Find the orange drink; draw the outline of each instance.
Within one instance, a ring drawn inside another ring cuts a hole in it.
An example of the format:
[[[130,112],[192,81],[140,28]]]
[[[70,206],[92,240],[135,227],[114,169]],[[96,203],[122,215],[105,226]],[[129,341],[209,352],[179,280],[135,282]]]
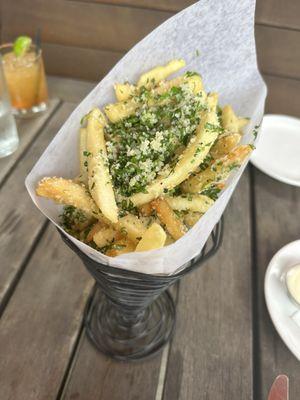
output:
[[[47,106],[48,94],[47,86],[41,50],[32,45],[30,47],[26,53],[20,56],[16,56],[14,52],[11,44],[1,45],[0,49],[2,56],[4,72],[13,109],[15,114],[22,116],[27,116],[45,110]]]

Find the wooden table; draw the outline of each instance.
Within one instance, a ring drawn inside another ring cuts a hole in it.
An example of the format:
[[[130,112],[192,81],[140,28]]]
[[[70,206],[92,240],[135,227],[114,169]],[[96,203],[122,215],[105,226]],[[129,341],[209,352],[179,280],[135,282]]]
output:
[[[277,374],[282,373],[289,375],[291,382],[291,400],[300,399],[300,365],[281,340],[271,322],[264,302],[263,285],[265,270],[272,255],[284,244],[299,238],[300,200],[299,189],[279,183],[251,167],[247,169],[225,213],[225,233],[223,245],[217,254],[198,270],[180,282],[177,300],[177,326],[174,338],[161,354],[147,361],[136,363],[117,363],[98,353],[87,340],[82,323],[83,309],[94,283],[79,260],[64,244],[55,230],[34,206],[24,187],[25,177],[64,121],[77,104],[94,85],[89,83],[55,78],[49,79],[52,96],[49,111],[35,119],[19,121],[18,126],[21,142],[19,149],[14,155],[0,160],[0,261],[0,400],[49,400],[53,399],[86,400],[247,400],[266,400],[269,387]]]

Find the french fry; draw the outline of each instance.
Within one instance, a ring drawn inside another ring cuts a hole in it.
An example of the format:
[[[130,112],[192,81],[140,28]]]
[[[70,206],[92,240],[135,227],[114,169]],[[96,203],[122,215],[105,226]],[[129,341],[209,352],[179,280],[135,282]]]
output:
[[[152,91],[152,97],[148,101],[148,105],[153,106],[151,105],[160,104],[157,99],[156,101],[154,96],[164,94],[173,87],[177,87],[183,84],[188,85],[193,93],[197,94],[201,92],[203,101],[204,102],[206,98],[206,94],[203,88],[202,80],[199,75],[189,76],[183,75],[172,80],[160,82],[160,85]],[[135,112],[140,106],[139,101],[135,98],[129,98],[124,101],[119,101],[115,103],[109,104],[104,107],[104,111],[108,119],[113,123],[115,123],[135,113]],[[162,100],[161,103],[163,103],[169,100]]]
[[[232,107],[229,105],[227,105],[223,107],[222,112],[222,118],[221,116],[222,121],[222,125],[225,131],[231,132],[234,133],[238,133],[239,131],[239,122],[238,118],[234,112]]]
[[[151,201],[151,205],[156,212],[158,218],[165,226],[170,235],[176,240],[183,236],[186,232],[186,228],[178,218],[166,200],[161,198],[156,198],[158,199]]]
[[[87,137],[85,128],[81,128],[79,134],[79,150],[80,170],[79,181],[83,183],[87,186],[88,184],[87,163],[86,152],[86,139]]]
[[[192,227],[196,224],[203,214],[198,212],[188,212],[184,217],[184,221],[186,225],[190,228]]]
[[[115,94],[118,101],[126,101],[136,93],[137,89],[135,85],[132,85],[128,83],[120,84],[118,83],[114,85]]]
[[[243,129],[249,122],[249,118],[238,118],[238,125],[239,133],[243,134],[241,133],[243,133]]]
[[[135,251],[135,246],[133,242],[126,238],[122,238],[114,242],[106,252],[105,254],[108,256],[113,257],[120,256],[118,255],[124,254]]]
[[[104,134],[105,118],[99,109],[93,109],[91,113],[89,114],[87,122],[87,131],[88,177],[88,183],[90,192],[95,202],[102,212],[104,216],[112,222],[116,223],[118,219],[118,209],[116,203],[111,177],[109,172],[107,154]]]
[[[216,161],[210,166],[206,169],[191,177],[181,185],[181,189],[186,193],[198,193],[205,189],[209,185],[225,180],[233,169],[240,166],[253,149],[251,145],[240,145],[233,150],[226,156]]]
[[[101,222],[96,222],[91,228],[86,237],[86,242],[90,243],[93,239],[93,236],[99,231],[103,228],[103,223]]]
[[[190,174],[194,172],[203,161],[207,155],[211,147],[218,136],[219,130],[217,115],[214,107],[208,112],[204,114],[199,125],[196,130],[196,135],[191,140],[189,144],[180,157],[171,174],[164,178],[157,178],[151,184],[146,187],[146,193],[137,193],[131,196],[130,199],[134,206],[140,206],[147,203],[163,194],[165,190],[169,190],[174,188],[188,178]]]
[[[51,199],[57,203],[60,204],[73,206],[81,210],[89,217],[93,217],[100,220],[103,220],[103,216],[95,203],[89,194],[85,186],[68,179],[60,178],[52,177],[54,178],[43,178],[38,184],[36,191],[37,195],[50,199]]]
[[[171,79],[166,79],[186,65],[183,59],[175,59],[164,65],[156,67],[142,74],[135,85],[127,82],[114,84],[117,102],[103,107],[106,118],[98,108],[94,108],[82,118],[79,134],[79,158],[80,174],[73,180],[58,178],[45,178],[39,182],[36,191],[38,195],[72,207],[65,208],[62,218],[62,226],[75,237],[93,247],[97,246],[106,256],[115,257],[133,251],[138,252],[161,248],[181,238],[213,204],[219,193],[226,185],[226,180],[233,169],[240,166],[252,150],[253,145],[238,145],[249,118],[238,117],[230,105],[225,105],[217,115],[218,93],[205,93],[201,76],[194,72],[188,72]],[[135,117],[115,126],[114,124],[131,115]],[[120,218],[117,202],[126,216]],[[195,130],[194,122],[198,115],[200,122]],[[178,190],[182,194],[170,196]],[[113,162],[115,167],[109,173]],[[113,181],[117,187],[114,193]],[[110,141],[106,143],[106,133]],[[186,137],[190,140],[186,146]],[[109,146],[109,155],[105,146]],[[144,181],[151,182],[144,186]]]
[[[205,100],[206,96],[205,92],[204,91],[202,80],[200,76],[198,75],[194,75],[190,76],[186,75],[182,75],[180,76],[175,78],[171,80],[161,81],[156,88],[153,89],[153,94],[156,95],[165,93],[173,87],[177,87],[182,85],[184,84],[188,85],[191,91],[195,94],[202,92],[203,100]]]
[[[204,213],[213,205],[214,201],[207,196],[203,195],[192,194],[188,194],[185,196],[175,196],[173,197],[169,196],[165,197],[165,199],[169,205],[173,210],[184,211],[188,211]]]
[[[138,252],[146,251],[151,250],[158,249],[164,246],[166,241],[167,236],[163,228],[158,224],[154,222],[144,233],[141,239],[136,247],[135,251]]]
[[[93,236],[93,240],[98,247],[100,248],[104,247],[108,245],[114,241],[116,233],[116,231],[111,227],[106,226],[102,226]]]
[[[167,246],[173,244],[175,241],[172,237],[171,235],[167,234],[166,240],[164,246]]]
[[[234,133],[227,135],[223,136],[217,140],[217,141],[211,149],[210,154],[213,158],[214,159],[218,159],[226,155],[227,154],[236,147],[239,142],[242,136],[238,133]]]
[[[207,97],[207,104],[209,108],[209,111],[214,112],[216,111],[216,109],[218,102],[218,93],[214,92],[211,92]],[[215,122],[219,123],[217,117],[215,116],[214,118]]]
[[[104,107],[104,111],[108,119],[113,123],[115,123],[133,114],[137,109],[140,105],[140,104],[137,100],[133,98],[134,99],[128,99],[128,100],[110,104]]]
[[[151,203],[147,203],[143,204],[143,205],[139,207],[139,212],[144,216],[148,217],[152,214],[152,210]]]
[[[141,75],[137,85],[139,87],[144,86],[148,88],[165,79],[170,75],[176,72],[185,66],[185,61],[182,59],[175,60],[177,59],[171,61],[167,64],[163,66],[158,66],[147,72]]]
[[[130,214],[129,214],[125,216],[121,218],[120,218],[117,224],[115,224],[115,228],[119,231],[126,237],[127,237],[135,244],[137,244],[148,227],[145,225],[141,219],[134,215]]]

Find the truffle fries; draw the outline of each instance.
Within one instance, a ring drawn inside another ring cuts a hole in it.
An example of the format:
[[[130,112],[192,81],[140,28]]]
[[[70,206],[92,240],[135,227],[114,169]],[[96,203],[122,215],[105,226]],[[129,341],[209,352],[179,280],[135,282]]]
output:
[[[228,104],[222,110],[218,105],[218,95],[214,93],[205,94],[201,77],[195,72],[187,72],[172,79],[166,79],[186,65],[184,60],[178,59],[144,73],[135,84],[127,83],[115,83],[114,88],[117,102],[104,107],[105,116],[99,108],[94,108],[82,119],[83,125],[79,131],[79,153],[80,175],[72,180],[54,177],[41,179],[36,188],[36,194],[66,206],[63,215],[62,226],[71,234],[110,257],[118,256],[130,252],[140,252],[157,249],[171,244],[182,237],[214,203],[232,170],[240,166],[252,151],[252,145],[239,145],[243,128],[249,121],[245,118],[239,118]]]

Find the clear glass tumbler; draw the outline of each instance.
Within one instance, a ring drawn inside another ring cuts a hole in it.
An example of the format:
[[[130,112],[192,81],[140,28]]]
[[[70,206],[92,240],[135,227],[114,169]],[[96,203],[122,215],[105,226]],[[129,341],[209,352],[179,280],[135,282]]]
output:
[[[13,44],[5,44],[0,47],[0,51],[2,55],[4,72],[9,92],[14,115],[24,117],[28,117],[45,110],[47,108],[48,92],[41,49],[32,44],[27,52],[21,56],[16,56],[13,50]]]
[[[9,99],[9,96],[4,75],[3,68],[2,60],[0,54],[0,158],[5,157],[13,153],[17,148],[19,143],[19,139],[15,121],[12,112]]]

